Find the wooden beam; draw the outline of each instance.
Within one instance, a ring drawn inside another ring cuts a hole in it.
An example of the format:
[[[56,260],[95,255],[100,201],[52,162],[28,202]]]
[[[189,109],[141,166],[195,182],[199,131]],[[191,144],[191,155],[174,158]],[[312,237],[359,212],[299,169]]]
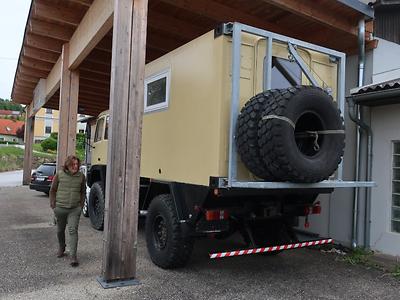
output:
[[[34,117],[28,117],[28,113],[26,113],[25,125],[24,142],[25,146],[24,151],[23,176],[23,185],[28,185],[30,184],[32,168],[33,147],[34,137]],[[28,106],[27,111],[29,110],[30,106]]]
[[[74,8],[63,5],[62,4],[63,1],[58,2],[57,5],[51,4],[47,1],[43,0],[35,0],[33,3],[33,16],[37,18],[55,21],[59,23],[75,26],[78,26],[82,18],[85,13],[85,10],[78,10]]]
[[[111,65],[99,64],[100,63],[90,62],[85,61],[83,62],[82,62],[79,68],[80,70],[84,71],[86,70],[95,73],[101,74],[105,74],[106,75],[111,73]]]
[[[34,68],[26,67],[22,65],[20,65],[19,68],[19,72],[25,75],[32,76],[30,77],[43,78],[47,78],[47,76],[49,72],[35,69]]]
[[[70,43],[70,63],[69,67],[73,69],[77,68],[79,65],[90,52],[104,37],[111,29],[113,21],[114,0],[110,0],[106,1],[102,0],[95,0],[81,21],[79,26],[71,38]]]
[[[263,0],[263,1],[278,7],[286,11],[289,11],[294,14],[319,23],[327,26],[336,30],[338,29],[345,33],[349,33],[353,35],[357,36],[357,25],[358,20],[351,20],[353,21],[346,20],[336,13],[332,13],[329,9],[322,9],[312,1],[306,0]]]
[[[30,47],[28,46],[24,46],[23,49],[23,55],[27,57],[33,58],[38,60],[51,63],[55,63],[59,59],[60,55],[57,53],[52,52]]]
[[[50,38],[37,35],[30,33],[28,33],[25,38],[25,45],[42,50],[50,51],[59,54],[61,53],[62,45],[62,41]]]
[[[60,87],[61,76],[62,68],[61,55],[58,60],[54,65],[48,76],[46,80],[46,100],[50,99]]]
[[[45,62],[32,58],[24,56],[22,56],[20,62],[24,66],[35,69],[48,72],[52,70],[53,64],[51,63]]]
[[[33,100],[31,106],[32,109],[30,110],[29,117],[31,117],[39,111],[43,106],[46,102],[46,79],[40,79],[38,83],[33,92]]]
[[[267,21],[258,17],[245,12],[240,9],[232,8],[229,4],[225,5],[215,1],[207,0],[188,1],[186,0],[160,0],[163,2],[167,3],[171,5],[206,17],[215,21],[219,23],[233,21],[240,22],[279,33],[289,35],[293,35],[293,29],[291,30],[280,25],[275,24]]]
[[[21,74],[21,72],[18,72],[16,77],[18,82],[20,80],[27,82],[34,83],[36,85],[39,80],[37,77],[33,77],[28,75]]]
[[[68,42],[73,34],[76,28],[68,26],[64,25],[64,26],[56,24],[38,20],[32,18],[29,22],[29,28],[32,33],[36,34],[41,36],[48,37],[66,42]]]
[[[143,104],[146,39],[147,19],[147,10],[148,4],[147,0],[116,0],[113,33],[113,39],[112,76],[110,90],[110,139],[108,145],[108,160],[106,180],[107,184],[106,197],[102,275],[103,281],[110,281],[136,278],[137,230],[141,147],[141,135]]]
[[[79,71],[70,71],[68,67],[69,63],[69,44],[64,44],[62,53],[61,66],[62,73],[61,74],[59,109],[60,112],[59,117],[59,127],[57,151],[57,165],[59,169],[62,166],[67,156],[75,154],[76,140],[77,115],[78,111],[79,78]]]
[[[191,40],[196,37],[201,35],[201,34],[205,33],[205,29],[201,27],[195,25],[189,22],[182,21],[169,15],[160,13],[154,10],[149,10],[148,23],[148,27],[154,29],[164,31],[173,34],[175,33],[180,36],[186,39]]]
[[[92,5],[93,0],[69,0],[69,2],[75,3],[79,4],[83,6],[90,7],[91,3]]]

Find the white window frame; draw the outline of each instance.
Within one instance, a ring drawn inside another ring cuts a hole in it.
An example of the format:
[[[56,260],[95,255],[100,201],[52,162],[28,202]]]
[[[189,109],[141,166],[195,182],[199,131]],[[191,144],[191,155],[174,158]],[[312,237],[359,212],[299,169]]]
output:
[[[150,76],[145,79],[144,94],[144,111],[145,113],[150,112],[161,110],[168,108],[169,104],[170,86],[171,69],[167,69],[155,74]],[[147,103],[147,88],[148,84],[149,84],[165,77],[166,79],[166,91],[165,100],[164,102],[148,106]]]
[[[392,140],[392,156],[391,175],[391,196],[390,215],[390,229],[391,233],[398,234],[400,234],[400,232],[393,230],[393,224],[392,224],[394,219],[393,216],[393,209],[394,205],[393,196],[395,195],[393,185],[395,179],[393,177],[394,169],[395,167],[394,158],[396,154],[399,155],[399,153],[395,153],[395,144],[400,144],[400,140]]]

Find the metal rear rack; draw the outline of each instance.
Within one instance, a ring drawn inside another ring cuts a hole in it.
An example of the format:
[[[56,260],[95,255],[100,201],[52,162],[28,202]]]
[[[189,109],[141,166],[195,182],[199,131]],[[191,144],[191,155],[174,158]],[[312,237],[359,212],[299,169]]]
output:
[[[232,35],[232,77],[231,106],[229,144],[228,178],[219,178],[218,186],[221,188],[250,188],[281,189],[332,188],[365,187],[372,187],[376,185],[374,182],[343,181],[343,166],[341,161],[337,171],[337,175],[335,180],[328,180],[312,184],[302,183],[276,182],[252,181],[239,181],[237,178],[237,153],[235,139],[235,131],[237,120],[239,113],[240,91],[241,39],[242,33],[250,33],[265,38],[267,43],[264,69],[263,84],[264,90],[271,89],[272,51],[272,45],[273,41],[281,42],[288,44],[289,51],[306,76],[313,85],[318,84],[313,79],[313,75],[305,68],[301,58],[297,55],[296,48],[297,46],[329,55],[332,61],[337,62],[338,68],[337,97],[337,103],[343,117],[345,98],[345,54],[337,51],[302,41],[239,23],[228,23],[223,25],[223,33]]]

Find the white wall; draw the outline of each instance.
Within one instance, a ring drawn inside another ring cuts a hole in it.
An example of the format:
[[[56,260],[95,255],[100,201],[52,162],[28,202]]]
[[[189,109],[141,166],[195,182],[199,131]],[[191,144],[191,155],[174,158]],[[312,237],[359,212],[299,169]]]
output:
[[[371,248],[387,254],[400,256],[400,233],[391,233],[391,206],[392,202],[391,193],[392,151],[392,140],[400,140],[400,104],[378,107],[372,109],[372,129],[374,134],[373,157],[373,169],[372,173],[373,179],[378,185],[372,189],[371,218]]]
[[[373,70],[372,79],[373,83],[377,83],[394,79],[400,78],[400,45],[383,39],[377,38],[379,41],[378,46],[373,52]]]

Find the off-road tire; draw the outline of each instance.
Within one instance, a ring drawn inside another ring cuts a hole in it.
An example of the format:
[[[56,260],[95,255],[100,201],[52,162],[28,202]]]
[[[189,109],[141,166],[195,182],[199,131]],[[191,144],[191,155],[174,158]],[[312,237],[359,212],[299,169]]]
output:
[[[104,224],[104,217],[105,199],[104,188],[103,183],[99,181],[92,184],[89,196],[89,216],[92,227],[98,230],[103,230]]]
[[[236,129],[236,142],[237,150],[243,163],[251,173],[260,178],[267,180],[273,180],[273,176],[268,170],[262,158],[258,143],[258,125],[262,114],[265,110],[266,100],[271,97],[271,91],[266,91],[255,96],[250,99],[241,110],[241,111],[238,117]]]
[[[181,226],[171,194],[163,194],[157,196],[151,201],[146,218],[145,234],[148,252],[152,261],[158,266],[165,269],[171,269],[185,266],[189,259],[193,248],[193,239],[184,235],[181,229]]]
[[[299,86],[286,89],[271,91],[271,97],[267,98],[264,112],[259,123],[258,137],[260,152],[268,171],[281,181],[301,182],[308,183],[318,182],[326,179],[335,172],[343,156],[345,143],[344,126],[340,113],[330,96],[320,88],[309,86]],[[320,148],[318,151],[313,150],[313,138],[307,137],[308,140],[296,138],[299,132],[327,130],[343,131],[342,133],[332,134],[320,134],[318,139]],[[262,119],[272,115],[286,118],[295,124],[295,128],[288,122],[279,118]]]

